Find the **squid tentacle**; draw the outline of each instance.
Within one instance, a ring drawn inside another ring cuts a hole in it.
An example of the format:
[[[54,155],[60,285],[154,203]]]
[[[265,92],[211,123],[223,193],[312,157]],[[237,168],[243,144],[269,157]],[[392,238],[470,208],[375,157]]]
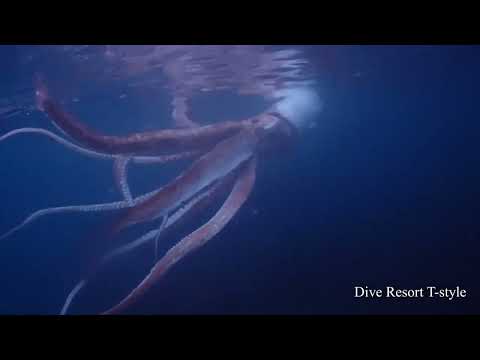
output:
[[[218,212],[205,224],[184,238],[167,252],[155,265],[150,272],[141,283],[116,305],[102,314],[116,314],[124,310],[139,300],[155,283],[159,281],[174,264],[206,243],[223,229],[246,201],[251,193],[255,180],[255,167],[256,163],[255,158],[252,158],[237,180],[230,194]]]
[[[193,158],[199,155],[201,153],[198,151],[188,151],[190,152],[185,152],[174,154],[169,155],[149,156],[133,156],[131,159],[132,162],[138,164],[161,164],[169,162],[174,161]]]
[[[71,304],[75,297],[82,288],[86,286],[87,282],[86,280],[83,280],[79,282],[69,294],[64,304],[60,313],[62,315],[66,314]]]
[[[154,250],[154,261],[155,263],[158,259],[158,246],[159,238],[163,231],[165,227],[168,220],[168,216],[166,215],[164,215],[162,219],[161,223],[157,231],[157,233],[154,240],[155,249]]]
[[[170,229],[185,219],[186,215],[191,216],[197,211],[200,210],[212,200],[214,200],[217,196],[222,194],[222,189],[229,184],[229,178],[213,185],[206,191],[198,195],[176,211],[169,217],[165,223],[163,228],[152,230],[133,241],[129,243],[116,248],[105,255],[100,261],[99,268],[104,266],[116,258],[130,252],[154,239],[158,241],[160,235],[164,234],[165,230]],[[77,283],[68,295],[61,311],[61,315],[66,314],[72,302],[81,289],[85,287],[89,281],[88,279],[83,279]]]
[[[40,128],[31,128],[28,127],[22,128],[15,129],[1,136],[0,137],[0,142],[4,141],[11,137],[21,134],[36,134],[45,136],[57,143],[64,146],[69,149],[86,156],[98,159],[114,160],[125,155],[117,155],[95,151],[76,144],[48,130]],[[132,162],[139,164],[159,164],[183,159],[192,158],[199,153],[195,151],[186,152],[168,155],[150,156],[132,156]]]
[[[117,157],[114,162],[114,176],[117,187],[122,194],[124,199],[132,204],[133,200],[132,195],[128,184],[127,175],[127,168],[129,163],[131,159],[130,157]]]
[[[188,200],[217,181],[234,172],[243,164],[253,157],[258,143],[258,139],[253,132],[245,131],[223,141],[218,144],[209,152],[198,159],[186,170],[165,186],[162,191],[150,198],[139,206],[132,207],[122,216],[112,228],[110,236],[114,236],[126,228],[137,223],[154,220],[167,214],[179,207],[182,203]]]
[[[40,128],[30,128],[21,128],[13,130],[1,136],[0,137],[0,142],[1,142],[11,137],[21,134],[36,134],[45,136],[57,143],[66,147],[67,148],[83,155],[99,159],[115,159],[116,156],[91,150],[75,144],[48,130]]]
[[[140,196],[132,200],[133,201],[126,200],[108,203],[91,205],[86,205],[66,206],[43,209],[35,212],[26,218],[23,222],[4,234],[0,236],[0,241],[8,237],[40,217],[51,214],[71,212],[88,212],[105,211],[116,210],[133,207],[143,203],[161,192],[165,188],[161,188]],[[204,162],[209,154],[205,154],[203,158],[197,160],[197,164]]]
[[[194,210],[201,210],[211,201],[215,200],[218,196],[222,194],[222,189],[231,182],[227,180],[213,185],[211,188],[206,191],[201,193],[181,207],[168,217],[167,223],[165,225],[165,229],[170,229],[173,225],[178,223],[186,214],[193,215]],[[103,264],[118,256],[126,253],[144,244],[150,240],[154,239],[158,232],[158,228],[149,232],[137,239],[112,251],[104,257],[104,259],[100,262]]]
[[[150,155],[158,155],[168,153],[200,150],[207,151],[224,138],[234,135],[246,129],[251,129],[254,123],[253,119],[247,119],[243,121],[226,121],[221,124],[161,130],[155,132],[137,133],[122,137],[102,134],[84,124],[73,115],[64,110],[55,100],[50,97],[48,90],[41,76],[37,76],[36,83],[36,99],[37,109],[47,114],[51,120],[73,139],[84,146],[101,152],[113,154],[121,154],[130,153]]]
[[[157,193],[160,190],[156,190],[133,199],[124,175],[120,175],[121,190],[126,200],[122,201],[101,204],[55,207],[38,210],[30,215],[21,223],[7,232],[0,236],[0,241],[10,236],[24,227],[42,216],[59,213],[74,212],[91,212],[117,210],[136,205]],[[114,155],[101,153],[91,150],[85,148],[75,144],[48,130],[40,128],[18,128],[0,136],[0,142],[19,134],[36,134],[45,136],[58,143],[78,153],[91,157],[99,159],[112,159],[120,163],[124,161],[125,157]],[[195,157],[198,152],[186,152],[172,155],[152,156],[134,156],[130,158],[131,162],[139,164],[162,164],[171,161]]]
[[[62,214],[72,212],[98,212],[119,210],[135,206],[145,201],[159,192],[162,189],[158,189],[142,195],[136,198],[131,201],[125,200],[107,203],[84,205],[78,205],[57,207],[53,207],[39,210],[31,214],[21,223],[0,236],[0,241],[3,240],[22,229],[29,224],[43,216],[55,214]]]

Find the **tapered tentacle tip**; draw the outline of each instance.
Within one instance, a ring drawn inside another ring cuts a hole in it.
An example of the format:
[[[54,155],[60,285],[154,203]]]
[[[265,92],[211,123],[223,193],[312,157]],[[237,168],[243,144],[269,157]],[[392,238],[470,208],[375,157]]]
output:
[[[12,235],[12,234],[18,230],[18,226],[2,234],[0,234],[0,241],[2,241],[6,239]]]
[[[67,315],[67,313],[69,309],[72,302],[80,290],[87,284],[87,280],[82,280],[75,286],[69,294],[60,312],[60,315]]]

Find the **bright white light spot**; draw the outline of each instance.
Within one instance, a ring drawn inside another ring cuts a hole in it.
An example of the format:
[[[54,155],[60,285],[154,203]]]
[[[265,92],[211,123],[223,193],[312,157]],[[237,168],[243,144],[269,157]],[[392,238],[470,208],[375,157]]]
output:
[[[318,94],[310,87],[297,87],[295,88],[283,89],[276,92],[275,91],[274,98],[279,99],[282,99],[274,105],[274,111],[277,111],[288,119],[298,128],[306,128],[310,127],[315,118],[322,110],[323,104]]]

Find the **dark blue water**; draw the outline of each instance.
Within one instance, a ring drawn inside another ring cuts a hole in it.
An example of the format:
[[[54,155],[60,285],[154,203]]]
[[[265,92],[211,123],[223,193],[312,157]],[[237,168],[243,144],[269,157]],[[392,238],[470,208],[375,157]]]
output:
[[[301,142],[295,151],[261,163],[253,195],[227,228],[196,253],[180,262],[130,313],[188,314],[459,314],[480,312],[479,264],[480,244],[480,170],[480,114],[478,88],[480,81],[480,46],[343,46],[308,48],[308,56],[319,69],[319,90],[326,105],[315,128],[302,135]],[[84,258],[80,241],[93,229],[109,220],[111,215],[65,214],[43,218],[0,244],[0,314],[58,314],[68,292],[81,277]],[[7,230],[33,211],[44,207],[118,200],[119,195],[113,187],[110,162],[84,158],[40,137],[22,136],[0,144],[1,193],[0,229]],[[129,292],[153,265],[153,248],[147,246],[110,266],[77,298],[71,313],[95,313],[104,310]],[[155,110],[159,116],[167,116],[166,101],[143,98],[116,112],[109,107],[109,101],[92,95],[90,101],[84,99],[77,109],[99,128],[120,133],[156,128],[147,121]],[[456,299],[359,299],[354,297],[354,286],[384,289],[387,285],[407,290],[431,286],[466,289],[468,297]],[[134,167],[130,180],[137,193],[151,189],[182,168],[182,163],[164,168]],[[2,94],[7,94],[21,75],[18,69],[18,55],[14,47],[0,47]],[[226,101],[197,104],[199,116],[231,114],[244,109]],[[46,122],[41,114],[4,119],[0,124],[1,133],[20,126],[40,126]],[[252,111],[259,104],[250,103]]]

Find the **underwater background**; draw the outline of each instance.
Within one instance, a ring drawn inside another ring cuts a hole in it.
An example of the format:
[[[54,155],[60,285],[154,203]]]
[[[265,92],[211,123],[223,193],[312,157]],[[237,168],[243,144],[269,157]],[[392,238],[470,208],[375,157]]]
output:
[[[315,73],[315,88],[323,103],[314,125],[304,131],[295,150],[259,164],[254,193],[230,224],[206,245],[177,264],[128,314],[480,314],[480,294],[478,280],[480,272],[480,188],[480,112],[478,87],[480,83],[480,46],[375,46],[359,45],[355,46],[300,46]],[[32,56],[42,50],[37,47],[0,45],[0,106],[0,135],[20,126],[47,127],[48,119],[33,109],[32,74],[41,68],[57,93],[72,100],[67,106],[94,127],[112,134],[127,134],[133,131],[147,131],[167,126],[170,113],[168,96],[140,88],[126,90],[120,82],[106,87],[94,72],[83,74],[57,54],[44,51],[36,64]],[[81,241],[95,227],[107,222],[111,215],[74,213],[43,217],[0,243],[0,314],[58,314],[69,291],[81,279],[83,259]],[[120,197],[112,181],[112,162],[86,158],[38,136],[21,135],[0,143],[0,191],[2,202],[0,213],[0,234],[19,223],[32,212],[45,207],[115,201]],[[153,246],[146,246],[113,263],[79,295],[72,307],[71,314],[96,314],[124,297],[148,272],[154,263]],[[196,99],[192,104],[194,114],[208,122],[243,118],[261,112],[265,104],[257,99],[239,99],[229,94],[215,94]],[[467,289],[466,299],[355,299],[354,286],[384,289],[387,285],[408,290],[429,286]],[[187,161],[176,164],[132,168],[129,177],[136,194],[156,188],[185,168]],[[180,237],[162,245],[163,253]]]

